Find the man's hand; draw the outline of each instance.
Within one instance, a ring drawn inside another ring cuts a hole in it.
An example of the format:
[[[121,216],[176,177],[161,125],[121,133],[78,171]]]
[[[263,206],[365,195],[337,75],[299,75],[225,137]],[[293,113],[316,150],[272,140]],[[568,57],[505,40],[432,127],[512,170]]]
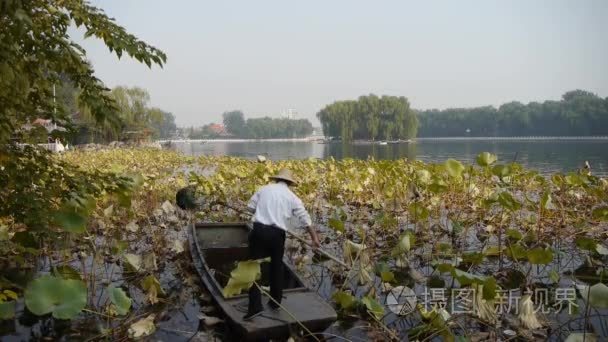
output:
[[[315,248],[320,248],[320,244],[318,236],[315,229],[311,226],[309,226],[308,229],[308,231],[311,237],[312,242],[312,246]]]

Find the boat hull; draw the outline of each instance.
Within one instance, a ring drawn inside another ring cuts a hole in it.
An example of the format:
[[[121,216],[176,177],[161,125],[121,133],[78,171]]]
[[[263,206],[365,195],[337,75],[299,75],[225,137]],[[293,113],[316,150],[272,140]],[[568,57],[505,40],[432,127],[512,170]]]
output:
[[[204,223],[189,226],[189,237],[190,249],[194,265],[201,279],[214,301],[224,313],[231,327],[231,331],[241,340],[275,339],[287,337],[301,331],[321,332],[328,328],[337,318],[336,312],[325,300],[305,286],[303,282],[289,265],[284,262],[286,276],[284,282],[285,288],[281,304],[283,308],[276,310],[272,310],[266,306],[267,299],[263,299],[264,313],[250,321],[243,321],[242,317],[247,313],[248,296],[244,294],[229,298],[225,298],[222,293],[222,287],[234,262],[246,259],[248,227],[245,223],[230,223],[226,224]]]

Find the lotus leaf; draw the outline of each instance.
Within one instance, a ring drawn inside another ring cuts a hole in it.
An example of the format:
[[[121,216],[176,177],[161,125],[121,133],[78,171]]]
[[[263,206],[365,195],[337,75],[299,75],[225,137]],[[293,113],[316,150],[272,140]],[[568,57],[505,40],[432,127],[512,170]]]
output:
[[[155,330],[154,320],[155,316],[153,313],[145,318],[138,321],[134,323],[129,327],[128,331],[129,337],[136,339],[151,335]]]
[[[461,285],[467,285],[471,284],[476,283],[480,284],[485,282],[486,278],[486,277],[473,274],[461,270],[457,268],[452,268],[452,276],[458,280]]]
[[[142,280],[141,285],[142,289],[147,293],[147,297],[151,304],[156,304],[158,301],[158,294],[165,294],[157,278],[152,275],[149,275]]]
[[[424,169],[422,169],[416,171],[416,177],[418,181],[422,184],[429,184],[431,180],[431,174],[428,170]]]
[[[518,244],[514,244],[510,245],[506,248],[505,253],[508,257],[514,260],[521,260],[526,259],[528,255],[526,250],[522,245]]]
[[[456,160],[452,159],[448,159],[445,164],[446,169],[451,177],[453,177],[457,178],[461,177],[463,172],[464,172],[465,168],[462,163]]]
[[[265,259],[240,261],[237,266],[230,274],[230,278],[223,290],[223,295],[227,298],[235,296],[248,289],[252,286],[254,282],[260,278],[261,274],[261,270],[260,263],[271,261],[267,258]]]
[[[553,259],[553,253],[551,249],[538,248],[534,248],[527,251],[527,253],[528,261],[532,264],[549,264]]]
[[[388,272],[391,270],[386,262],[379,262],[375,265],[374,269],[375,273],[379,275],[383,272]]]
[[[506,236],[514,241],[518,241],[522,239],[523,239],[523,234],[519,231],[515,229],[507,229],[506,232]]]
[[[595,251],[597,247],[597,243],[594,239],[587,237],[577,237],[575,240],[575,245],[581,249],[589,251]]]
[[[131,300],[124,291],[124,290],[118,287],[110,286],[108,289],[108,294],[111,301],[114,305],[116,309],[116,312],[120,315],[124,315],[128,313],[130,309],[132,301]]]
[[[70,266],[66,265],[61,265],[54,268],[53,273],[55,276],[60,277],[65,279],[69,279],[82,280],[82,277],[80,273],[74,268]]]
[[[497,161],[497,156],[488,152],[484,152],[480,154],[479,154],[476,159],[478,165],[483,166],[488,166],[492,164]]]
[[[384,308],[381,304],[377,302],[377,300],[368,296],[364,296],[361,300],[361,303],[364,304],[367,309],[368,313],[369,313],[379,320],[383,318],[384,312]]]
[[[520,209],[521,208],[521,204],[516,200],[513,197],[510,193],[506,192],[501,192],[498,196],[498,201],[502,207],[511,211],[515,211]]]
[[[492,300],[496,297],[496,293],[497,289],[498,288],[497,283],[494,277],[487,277],[483,283],[483,299],[488,300]]]
[[[328,226],[336,231],[343,233],[344,233],[345,229],[345,227],[344,222],[339,219],[335,218],[330,218],[328,222]]]
[[[415,221],[425,220],[429,217],[429,213],[428,209],[424,207],[421,203],[417,202],[416,202],[409,204],[408,209],[409,213]]]
[[[595,251],[599,254],[602,255],[608,255],[608,248],[601,244],[597,244],[596,247]]]
[[[351,308],[355,305],[357,301],[355,297],[348,293],[343,291],[337,291],[331,296],[342,309],[347,310]]]
[[[550,206],[552,202],[552,198],[550,192],[546,191],[542,194],[541,201],[540,200],[541,207],[543,210],[547,210]]]
[[[69,207],[66,207],[55,213],[54,218],[54,222],[64,230],[71,233],[81,233],[85,232],[86,228],[87,218],[83,215],[74,209]]]
[[[597,208],[592,211],[592,215],[594,219],[602,221],[608,221],[608,207],[601,207]]]
[[[148,271],[156,271],[157,269],[156,255],[153,251],[149,251],[151,252],[144,253],[142,257],[142,265],[143,270]]]
[[[572,333],[568,336],[564,342],[598,342],[598,339],[597,334],[588,332],[586,333]]]
[[[71,319],[77,316],[86,305],[87,299],[87,289],[85,285],[82,281],[78,280],[57,278],[53,276],[45,275],[34,280],[29,283],[24,295],[27,308],[33,313],[37,315],[42,315],[52,313],[53,317],[60,319]]]
[[[125,261],[129,267],[132,271],[137,272],[141,270],[142,266],[142,257],[139,255],[128,253],[124,255],[124,257]]]
[[[381,278],[383,282],[389,282],[393,281],[395,277],[393,272],[389,271],[383,271],[385,272],[381,272]]]
[[[577,286],[581,293],[581,297],[593,307],[603,309],[608,309],[608,286],[602,283],[598,283],[592,286],[583,285]]]
[[[558,274],[555,270],[551,270],[549,273],[549,278],[552,282],[557,283],[558,283],[560,278],[559,273]]]
[[[397,245],[393,248],[393,249],[391,253],[392,256],[397,256],[401,255],[410,251],[413,240],[413,234],[409,231],[405,233],[399,238]]]
[[[479,252],[470,252],[468,253],[464,253],[462,256],[463,262],[469,264],[474,265],[478,265],[482,263],[484,258],[484,254]]]
[[[0,320],[11,319],[14,317],[15,313],[15,301],[7,301],[5,302],[0,302]]]
[[[509,165],[497,165],[492,168],[492,173],[502,179],[511,175],[513,171],[512,167]]]

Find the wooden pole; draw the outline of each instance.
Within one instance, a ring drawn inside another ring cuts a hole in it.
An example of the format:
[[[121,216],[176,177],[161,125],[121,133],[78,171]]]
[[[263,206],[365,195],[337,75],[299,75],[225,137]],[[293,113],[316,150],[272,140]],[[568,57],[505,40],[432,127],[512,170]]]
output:
[[[314,250],[317,251],[327,257],[333,261],[346,268],[350,269],[350,267],[341,260],[325,251],[320,248],[315,247],[309,242],[300,236],[288,230],[286,230],[287,233],[296,239],[305,244],[309,246]]]

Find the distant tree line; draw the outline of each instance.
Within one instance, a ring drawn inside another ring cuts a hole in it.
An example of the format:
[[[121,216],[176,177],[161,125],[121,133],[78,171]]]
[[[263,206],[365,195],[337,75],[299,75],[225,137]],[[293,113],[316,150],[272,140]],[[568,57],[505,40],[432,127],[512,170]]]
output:
[[[67,113],[70,119],[67,131],[61,139],[73,144],[92,143],[105,143],[118,140],[145,139],[159,139],[168,138],[174,135],[177,129],[174,115],[159,108],[150,106],[150,96],[146,89],[136,87],[126,87],[118,86],[107,92],[106,96],[115,102],[114,113],[109,114],[114,120],[100,122],[96,120],[89,106],[78,100],[81,90],[74,86],[73,82],[62,76],[61,82],[56,88],[56,101],[58,109]]]
[[[418,116],[420,123],[418,137],[441,137],[470,136],[474,137],[491,136],[575,136],[608,135],[608,98],[603,99],[595,94],[581,90],[575,90],[565,93],[560,101],[531,102],[526,105],[519,102],[511,102],[503,104],[497,109],[491,106],[468,108],[453,108],[442,110],[427,110],[419,111]]]
[[[268,117],[256,118],[249,118],[245,120],[244,114],[240,111],[230,111],[222,114],[223,123],[228,133],[238,138],[264,139],[273,138],[298,138],[310,136],[313,130],[313,127],[309,120],[305,119],[272,118]]]
[[[411,110],[409,100],[405,97],[387,96],[380,97],[371,94],[367,96],[361,96],[356,100],[337,101],[325,107],[317,113],[317,118],[321,121],[324,136],[338,138],[346,141],[363,139],[368,140],[387,140],[408,139],[416,137],[418,121],[415,111]]]

